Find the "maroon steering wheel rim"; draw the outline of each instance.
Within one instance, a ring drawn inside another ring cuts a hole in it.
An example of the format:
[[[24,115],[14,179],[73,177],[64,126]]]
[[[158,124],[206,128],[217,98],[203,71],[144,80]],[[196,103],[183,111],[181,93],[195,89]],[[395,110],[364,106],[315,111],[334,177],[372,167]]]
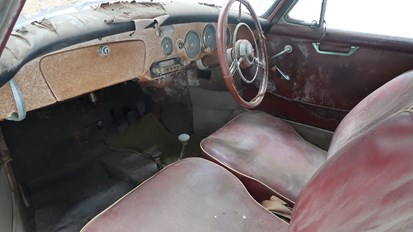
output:
[[[267,86],[268,80],[268,70],[267,51],[265,43],[265,38],[258,17],[251,6],[248,1],[244,0],[227,0],[224,4],[220,12],[217,25],[216,38],[217,36],[217,52],[222,74],[226,85],[231,94],[238,103],[242,106],[246,108],[254,108],[260,104],[265,94]],[[226,36],[226,30],[228,23],[228,17],[231,6],[236,1],[241,3],[249,10],[250,14],[254,21],[256,28],[258,32],[258,38],[263,55],[262,59],[263,67],[263,77],[257,94],[254,98],[249,101],[244,100],[241,95],[240,95],[234,82],[234,78],[229,69],[228,61],[227,57]]]

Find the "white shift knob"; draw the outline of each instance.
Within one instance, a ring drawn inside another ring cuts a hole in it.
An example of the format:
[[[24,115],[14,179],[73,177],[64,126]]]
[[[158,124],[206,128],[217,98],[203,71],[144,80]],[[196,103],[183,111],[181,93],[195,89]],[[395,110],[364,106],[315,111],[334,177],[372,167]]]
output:
[[[184,155],[184,152],[187,145],[188,140],[189,142],[190,136],[187,134],[182,134],[178,136],[178,140],[182,143],[182,149],[178,159],[179,160],[183,159]]]
[[[182,134],[178,136],[178,140],[182,143],[185,143],[189,141],[190,137],[188,134]]]

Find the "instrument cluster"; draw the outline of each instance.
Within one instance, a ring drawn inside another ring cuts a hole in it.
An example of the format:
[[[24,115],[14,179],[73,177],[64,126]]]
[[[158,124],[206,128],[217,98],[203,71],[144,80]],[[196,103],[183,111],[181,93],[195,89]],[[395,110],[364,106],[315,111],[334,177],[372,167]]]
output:
[[[163,59],[157,61],[152,64],[150,69],[152,78],[168,76],[184,69],[192,61],[201,59],[203,55],[208,55],[213,54],[216,50],[216,28],[214,24],[208,23],[209,24],[195,25],[191,27],[166,26],[161,28],[158,35],[161,39],[160,50],[163,56]],[[230,46],[231,42],[231,32],[227,27],[226,42],[227,46]]]
[[[190,59],[190,60],[197,59],[201,53],[209,53],[213,52],[216,48],[216,26],[210,23],[205,25],[201,33],[195,30],[190,30],[186,33],[185,37],[176,39],[175,43],[173,42],[173,38],[167,35],[162,39],[161,46],[161,50],[163,55],[167,56],[171,55],[175,51],[182,51],[186,57]],[[229,29],[227,29],[227,35],[226,41],[228,47],[231,41],[231,33]]]

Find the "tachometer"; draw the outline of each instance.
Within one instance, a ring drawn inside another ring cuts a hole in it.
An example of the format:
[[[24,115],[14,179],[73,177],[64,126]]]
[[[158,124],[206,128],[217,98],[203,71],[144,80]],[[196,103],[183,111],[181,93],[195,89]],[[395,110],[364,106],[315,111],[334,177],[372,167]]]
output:
[[[207,24],[204,29],[203,34],[203,42],[206,48],[210,48],[212,49],[216,47],[216,32],[215,27],[211,24]]]
[[[172,40],[168,37],[166,37],[162,40],[161,45],[162,53],[167,56],[168,55],[172,54],[173,50],[173,44]]]
[[[191,58],[195,58],[201,51],[200,42],[200,38],[198,34],[194,31],[190,31],[186,36],[185,41],[185,48],[187,56]]]

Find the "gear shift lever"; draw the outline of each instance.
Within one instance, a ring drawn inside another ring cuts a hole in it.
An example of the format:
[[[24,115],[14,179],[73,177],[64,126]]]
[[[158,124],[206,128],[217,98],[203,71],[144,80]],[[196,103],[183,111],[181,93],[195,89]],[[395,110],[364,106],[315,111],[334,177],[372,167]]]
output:
[[[187,134],[182,134],[178,136],[178,140],[182,143],[182,149],[179,157],[178,160],[180,160],[184,157],[184,153],[188,140],[189,142],[190,136]]]

